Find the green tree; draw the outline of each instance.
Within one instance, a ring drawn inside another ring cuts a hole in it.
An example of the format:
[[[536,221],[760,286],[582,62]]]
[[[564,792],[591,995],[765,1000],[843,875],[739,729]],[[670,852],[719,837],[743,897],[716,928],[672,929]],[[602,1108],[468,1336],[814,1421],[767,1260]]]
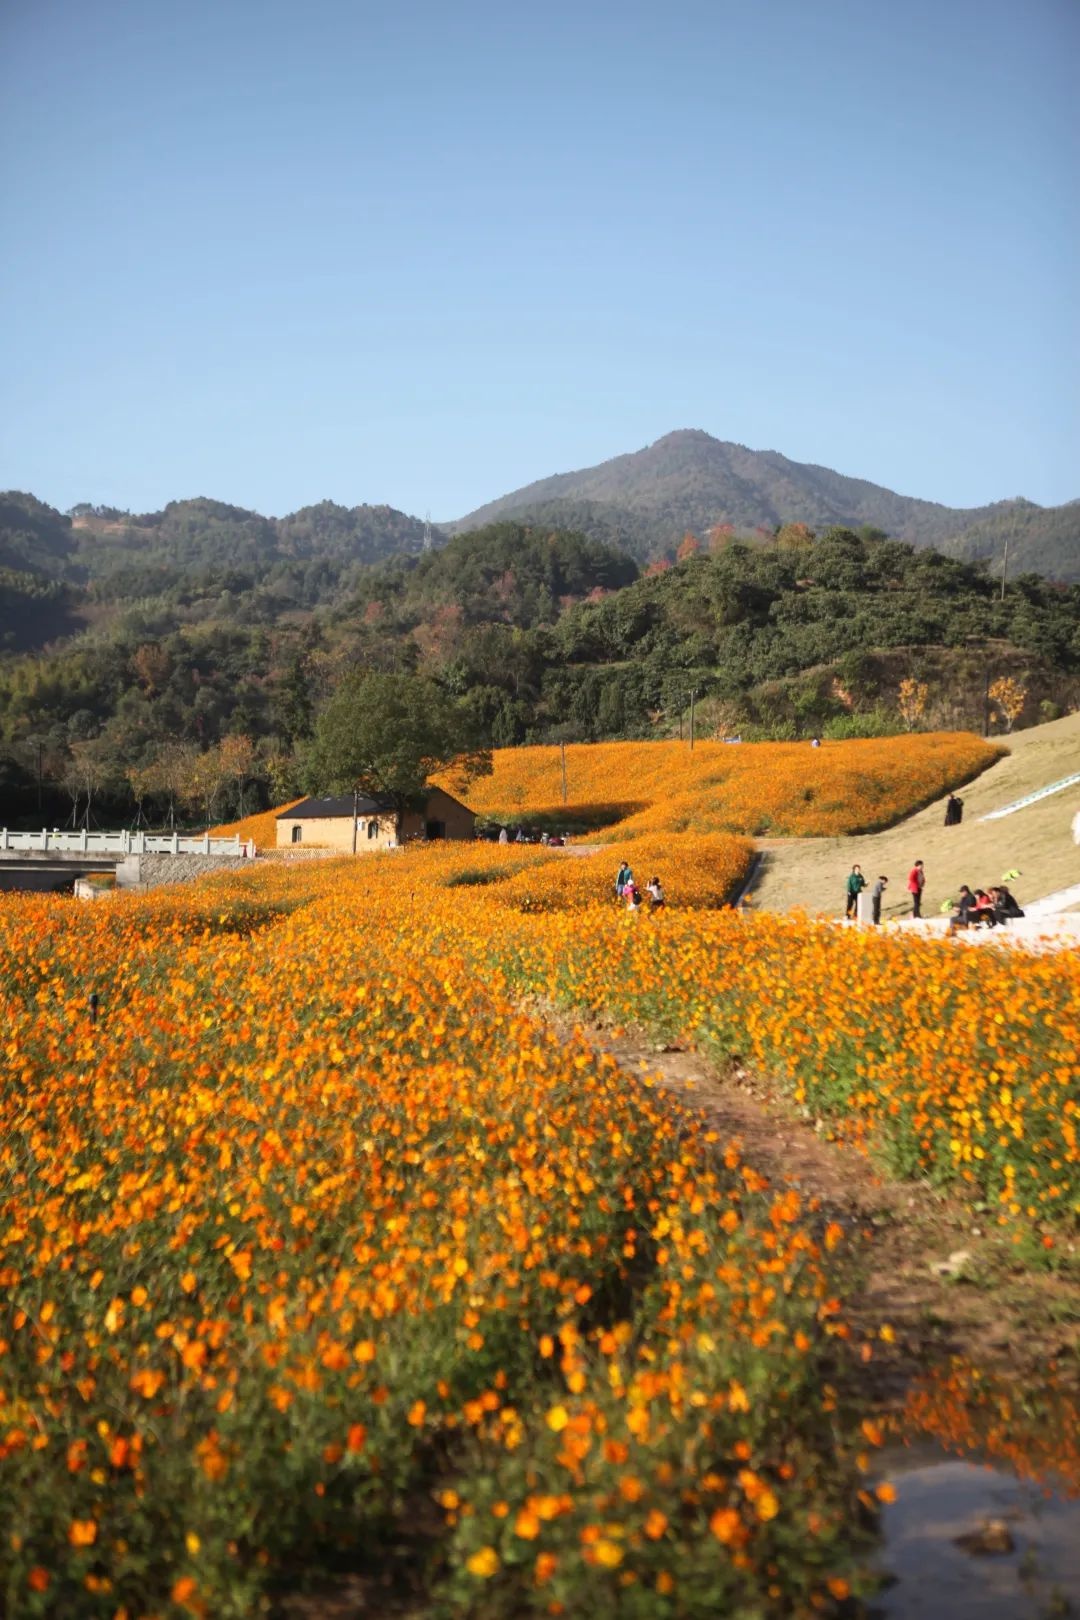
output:
[[[430,680],[407,675],[357,672],[344,681],[318,718],[313,742],[308,753],[306,775],[310,791],[323,793],[356,791],[389,800],[398,811],[419,800],[433,775],[452,769],[453,784],[464,790],[473,779],[491,773],[491,750],[475,746],[473,729],[466,712]]]

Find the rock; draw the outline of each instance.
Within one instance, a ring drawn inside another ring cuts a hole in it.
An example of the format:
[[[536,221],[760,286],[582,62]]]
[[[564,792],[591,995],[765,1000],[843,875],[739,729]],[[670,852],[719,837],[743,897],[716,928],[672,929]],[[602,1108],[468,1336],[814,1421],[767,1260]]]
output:
[[[957,1250],[950,1254],[949,1259],[931,1262],[929,1269],[936,1275],[940,1277],[954,1277],[959,1276],[972,1257],[970,1251],[964,1250]]]
[[[1006,1554],[1015,1550],[1015,1543],[1007,1523],[1001,1519],[987,1519],[977,1530],[955,1537],[954,1544],[975,1556],[989,1556]]]

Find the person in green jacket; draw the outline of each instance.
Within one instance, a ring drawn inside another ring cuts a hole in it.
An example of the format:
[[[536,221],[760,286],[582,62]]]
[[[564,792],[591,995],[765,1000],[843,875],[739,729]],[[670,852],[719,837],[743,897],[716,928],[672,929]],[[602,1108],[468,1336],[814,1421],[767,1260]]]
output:
[[[866,886],[866,882],[859,865],[854,865],[847,879],[845,917],[849,919],[857,914],[857,904],[859,895]]]

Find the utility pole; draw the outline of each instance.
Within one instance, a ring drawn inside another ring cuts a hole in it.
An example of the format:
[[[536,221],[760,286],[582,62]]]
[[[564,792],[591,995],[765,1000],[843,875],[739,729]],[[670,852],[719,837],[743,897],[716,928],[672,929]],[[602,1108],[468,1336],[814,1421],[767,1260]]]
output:
[[[358,807],[358,788],[354,787],[353,794],[353,819],[352,842],[352,852],[354,856],[357,851]]]
[[[1008,535],[1006,535],[1004,546],[1003,567],[1001,585],[1001,600],[1004,601],[1005,597],[1007,573],[1009,544]]]
[[[690,721],[689,744],[690,750],[693,752],[695,736],[695,710],[696,688],[692,688],[690,694]]]
[[[565,741],[560,741],[561,767],[562,802],[565,807],[567,801],[566,749]]]

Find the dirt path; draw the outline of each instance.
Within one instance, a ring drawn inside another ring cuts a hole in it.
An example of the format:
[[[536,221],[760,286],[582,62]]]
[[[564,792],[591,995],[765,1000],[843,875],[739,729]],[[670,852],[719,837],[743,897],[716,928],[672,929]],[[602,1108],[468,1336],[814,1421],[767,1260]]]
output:
[[[723,1074],[692,1050],[658,1046],[641,1032],[614,1032],[589,1025],[583,1030],[593,1043],[611,1052],[628,1072],[649,1072],[679,1098],[701,1109],[723,1140],[739,1139],[745,1159],[773,1183],[794,1185],[806,1199],[818,1202],[822,1221],[839,1221],[851,1239],[851,1275],[846,1281],[847,1314],[855,1341],[874,1340],[873,1355],[865,1370],[870,1398],[888,1405],[900,1399],[912,1378],[940,1356],[966,1355],[988,1371],[1037,1373],[1053,1357],[1075,1358],[1080,1370],[1080,1262],[1075,1252],[1057,1273],[1033,1266],[997,1228],[923,1182],[901,1182],[879,1171],[863,1152],[830,1139],[824,1127],[805,1120],[782,1092],[735,1063]],[[883,1325],[893,1331],[891,1343],[879,1337]]]

